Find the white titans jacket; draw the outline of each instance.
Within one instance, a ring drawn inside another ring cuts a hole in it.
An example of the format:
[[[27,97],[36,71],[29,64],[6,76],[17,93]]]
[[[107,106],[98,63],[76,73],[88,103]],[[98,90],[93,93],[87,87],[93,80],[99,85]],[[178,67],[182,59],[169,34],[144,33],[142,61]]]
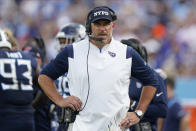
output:
[[[73,131],[120,131],[119,124],[126,115],[129,108],[130,100],[128,94],[128,92],[131,74],[135,77],[144,82],[144,85],[151,85],[153,86],[157,84],[157,81],[152,72],[152,70],[133,49],[117,41],[112,38],[111,43],[105,46],[101,49],[90,43],[88,38],[81,41],[65,47],[63,51],[58,54],[57,57],[46,66],[41,73],[46,75],[50,77],[54,80],[66,72],[68,72],[68,83],[70,91],[70,94],[79,97],[83,104],[82,111],[79,112],[73,125]]]

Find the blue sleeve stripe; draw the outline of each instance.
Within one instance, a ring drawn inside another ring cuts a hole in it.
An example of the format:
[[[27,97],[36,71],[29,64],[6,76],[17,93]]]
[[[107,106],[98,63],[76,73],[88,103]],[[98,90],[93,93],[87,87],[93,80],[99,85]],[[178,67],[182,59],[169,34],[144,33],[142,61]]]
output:
[[[50,62],[50,63],[45,66],[41,72],[41,74],[44,74],[48,76],[54,80],[55,80],[60,76],[64,74],[68,71],[69,65],[69,63],[68,58],[72,58],[74,57],[73,54],[73,46],[71,45],[67,45],[56,57],[55,59]]]
[[[132,52],[132,48],[128,46],[127,45],[126,58],[127,59],[132,57],[131,52]]]

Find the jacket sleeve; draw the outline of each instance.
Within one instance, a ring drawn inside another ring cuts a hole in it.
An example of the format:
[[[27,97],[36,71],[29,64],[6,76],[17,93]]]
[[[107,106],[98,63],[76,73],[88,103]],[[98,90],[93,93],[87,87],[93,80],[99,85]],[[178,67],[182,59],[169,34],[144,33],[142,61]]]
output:
[[[133,77],[141,81],[144,87],[145,86],[152,86],[156,88],[159,85],[158,80],[154,73],[152,68],[143,60],[137,52],[130,47],[127,47],[127,53],[130,53],[132,57],[132,61],[131,74]]]
[[[45,66],[41,72],[41,74],[47,75],[49,77],[54,80],[55,80],[60,76],[64,74],[68,71],[69,64],[68,60],[69,56],[71,58],[73,58],[73,46],[71,45],[66,46],[58,55],[57,55],[55,59],[50,61],[50,63]]]

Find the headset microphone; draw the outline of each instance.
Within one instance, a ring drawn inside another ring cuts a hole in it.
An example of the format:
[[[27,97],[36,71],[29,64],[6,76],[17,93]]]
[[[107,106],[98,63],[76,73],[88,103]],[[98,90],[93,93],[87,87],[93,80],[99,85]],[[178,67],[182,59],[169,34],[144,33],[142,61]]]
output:
[[[98,38],[93,36],[94,35],[89,35],[89,38],[96,41],[101,42],[105,39],[102,38]]]

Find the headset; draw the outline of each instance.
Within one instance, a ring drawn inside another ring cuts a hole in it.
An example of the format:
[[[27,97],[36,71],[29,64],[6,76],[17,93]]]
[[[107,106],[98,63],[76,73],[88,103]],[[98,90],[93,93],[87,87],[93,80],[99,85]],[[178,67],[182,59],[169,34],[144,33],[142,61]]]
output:
[[[86,33],[89,35],[91,35],[92,32],[91,27],[92,16],[94,11],[98,9],[106,8],[107,9],[110,11],[110,14],[112,18],[112,22],[113,21],[117,20],[117,17],[114,11],[115,10],[113,10],[110,8],[106,6],[98,6],[100,7],[96,7],[89,12],[87,16],[86,21],[85,28],[86,26]]]

